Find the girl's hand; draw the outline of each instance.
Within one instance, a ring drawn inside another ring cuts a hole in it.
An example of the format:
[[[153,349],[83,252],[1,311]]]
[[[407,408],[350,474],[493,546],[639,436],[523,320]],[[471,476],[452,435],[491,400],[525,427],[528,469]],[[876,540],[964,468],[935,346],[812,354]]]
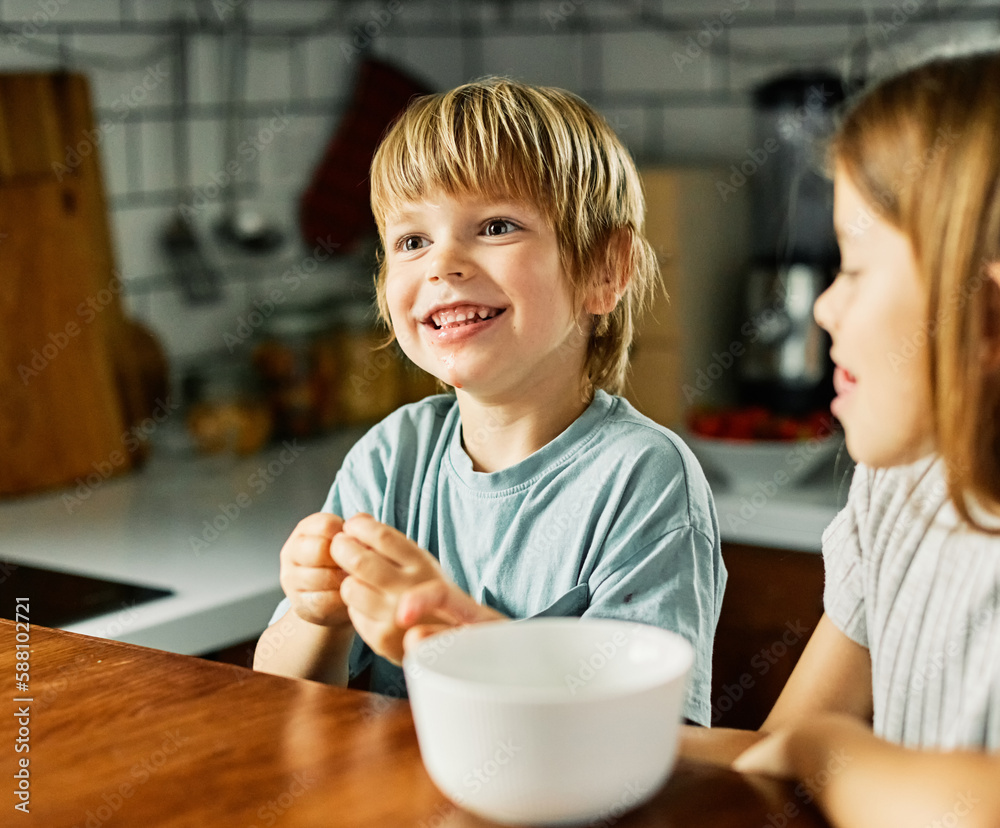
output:
[[[467,605],[476,603],[467,596],[462,600],[461,591],[446,579],[436,559],[399,531],[377,521],[368,514],[358,514],[344,523],[342,532],[335,537],[332,546],[333,560],[349,574],[341,586],[341,595],[356,631],[375,652],[395,663],[400,663],[404,652],[403,639],[407,629],[417,626],[427,628],[424,633],[466,622],[462,618],[476,614]],[[404,595],[419,588],[418,599],[408,599],[400,614],[400,603]]]
[[[732,763],[733,769],[743,773],[756,773],[784,779],[800,779],[810,788],[814,777],[825,772],[828,776],[847,764],[858,745],[884,745],[873,735],[869,726],[852,716],[839,713],[822,713],[800,719],[773,731],[739,755]]]
[[[280,582],[294,612],[305,621],[325,627],[346,627],[351,624],[347,608],[339,592],[346,573],[336,565],[331,555],[331,542],[342,531],[343,521],[339,516],[323,513],[316,513],[305,518],[300,522],[282,548],[280,555]]]
[[[792,738],[795,733],[791,727],[769,734],[739,755],[732,763],[732,768],[742,773],[756,773],[784,779],[794,778],[796,773],[789,747]]]

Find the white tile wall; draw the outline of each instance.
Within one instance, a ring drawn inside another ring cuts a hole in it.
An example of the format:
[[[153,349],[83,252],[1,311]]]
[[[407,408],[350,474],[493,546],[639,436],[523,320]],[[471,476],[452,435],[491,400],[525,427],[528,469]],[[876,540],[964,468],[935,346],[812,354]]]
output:
[[[126,161],[126,147],[128,139],[127,135],[129,131],[141,129],[139,125],[121,123],[116,121],[107,123],[100,146],[102,171],[105,187],[109,198],[127,193],[130,188],[127,174]]]
[[[217,104],[225,100],[226,82],[221,60],[220,36],[213,34],[205,34],[192,37],[188,47],[190,65],[188,81],[189,87],[189,99],[192,104]]]
[[[739,159],[753,144],[751,107],[744,105],[715,105],[706,106],[667,107],[660,111],[662,119],[662,154],[670,158],[687,162],[698,162],[722,159]]]
[[[112,228],[113,243],[119,268],[126,286],[167,273],[167,261],[160,247],[161,239],[171,217],[172,208],[167,206],[137,207],[116,210],[113,215]]]
[[[164,53],[164,48],[169,45],[163,36],[135,34],[78,34],[71,37],[71,48],[78,50],[87,62],[87,54],[101,56],[101,65],[89,64],[88,70],[91,80],[95,106],[118,111],[130,111],[171,103],[174,62],[169,52]],[[134,61],[134,67],[125,71],[107,67],[108,62]]]
[[[468,14],[469,8],[477,4],[468,2],[468,0],[400,0],[400,13],[406,20],[425,21],[431,21],[437,24],[455,23],[461,21],[464,15]],[[378,6],[388,6],[384,0]]]
[[[41,30],[35,35],[21,23],[13,22],[8,24],[9,30],[0,35],[0,71],[9,72],[16,71],[46,69],[54,65],[53,53],[58,49],[58,36]]]
[[[263,286],[279,278],[279,260],[233,259],[211,232],[221,208],[217,183],[226,160],[223,141],[225,87],[220,62],[220,18],[212,9],[222,2],[241,9],[266,40],[254,36],[246,81],[252,112],[242,135],[267,144],[241,160],[240,180],[247,200],[278,219],[288,231],[287,259],[301,246],[295,226],[298,199],[350,99],[359,55],[351,45],[353,37],[375,35],[369,50],[443,90],[483,73],[495,72],[581,91],[606,115],[640,163],[707,161],[735,163],[753,143],[750,91],[759,82],[788,68],[819,65],[842,71],[852,46],[868,43],[873,67],[893,66],[951,40],[963,47],[1000,41],[1000,0],[928,0],[920,6],[941,17],[959,5],[963,15],[952,21],[907,18],[890,31],[885,25],[903,5],[897,0],[503,0],[320,0],[219,0],[200,4],[210,17],[200,27],[195,0],[58,0],[56,13],[41,13],[39,0],[0,0],[0,70],[56,68],[60,44],[68,49],[70,65],[88,71],[105,131],[100,148],[112,211],[113,240],[128,289],[127,307],[150,323],[175,357],[187,359],[223,346],[221,335]],[[174,205],[188,194],[173,161],[174,70],[168,21],[184,20],[190,28],[188,72],[192,106],[188,124],[191,176],[204,207],[195,216],[207,253],[226,274],[226,296],[217,306],[190,308],[184,304],[159,244]],[[271,105],[287,110],[288,124],[268,142],[262,141]],[[26,47],[16,47],[10,33],[33,35]],[[692,43],[701,44],[702,54],[685,53]],[[280,36],[281,29],[300,34],[295,40]],[[98,67],[88,55],[103,56]]]
[[[102,22],[117,23],[120,16],[120,4],[114,0],[53,0],[43,3],[38,0],[4,0],[3,12],[5,21],[31,21],[37,24],[55,22],[61,23],[98,21]]]
[[[248,8],[250,23],[258,22],[280,24],[313,23],[319,19],[321,15],[338,12],[337,7],[335,3],[319,3],[314,0],[281,0],[281,3],[253,3],[245,4]]]
[[[224,167],[224,141],[225,131],[223,118],[193,120],[189,126],[189,139],[191,151],[191,184],[202,189],[218,178]],[[186,182],[177,182],[182,186]]]
[[[161,22],[173,19],[179,15],[189,11],[190,4],[189,0],[130,0],[131,12],[135,19],[147,22],[157,21]]]
[[[162,121],[148,121],[135,125],[140,131],[139,138],[141,142],[141,185],[143,190],[149,191],[170,189],[176,186],[176,175],[173,152],[174,146],[171,130],[165,129]]]
[[[640,161],[656,156],[659,145],[657,140],[651,136],[651,132],[658,132],[655,115],[651,123],[651,113],[647,110],[637,107],[609,105],[602,106],[602,112],[611,127],[622,140],[635,159]]]
[[[291,76],[290,57],[288,49],[265,48],[252,45],[249,51],[246,84],[246,99],[251,102],[260,102],[287,101],[291,96]]]
[[[404,37],[394,34],[379,39],[376,49],[377,53],[385,59],[399,64],[411,75],[418,80],[438,89],[448,89],[467,81],[463,71],[463,59],[462,45],[456,37],[424,37],[409,40]]]
[[[304,187],[319,160],[338,119],[339,112],[331,111],[329,115],[300,115],[290,118],[286,131],[276,139],[274,149],[261,154],[259,166],[260,182],[267,188],[275,187],[281,189],[298,190]]]
[[[604,37],[603,61],[605,90],[609,93],[632,92],[657,93],[681,91],[708,91],[710,86],[712,63],[716,58],[708,53],[698,56],[689,63],[684,60],[684,38],[669,36],[661,32],[642,31],[634,33],[624,32],[610,34]]]
[[[775,74],[778,67],[782,70],[790,69],[823,68],[836,71],[843,68],[850,46],[864,40],[866,32],[860,27],[837,25],[807,26],[787,25],[732,30],[728,39],[733,59],[730,68],[730,81],[732,88],[747,91]]]
[[[496,36],[488,38],[483,45],[484,72],[506,75],[531,83],[556,86],[579,92],[582,86],[583,74],[581,36],[575,33],[563,34]]]
[[[307,40],[305,44],[306,63],[305,74],[306,95],[311,98],[322,99],[343,96],[347,90],[347,84],[352,78],[354,63],[346,59],[341,47],[345,40],[344,34],[328,34]]]

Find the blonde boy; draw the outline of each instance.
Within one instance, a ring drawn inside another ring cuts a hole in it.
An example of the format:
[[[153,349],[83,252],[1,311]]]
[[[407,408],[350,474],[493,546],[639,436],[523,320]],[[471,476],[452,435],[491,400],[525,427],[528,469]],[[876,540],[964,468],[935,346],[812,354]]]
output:
[[[726,579],[712,498],[699,465],[674,434],[641,415],[621,397],[635,321],[658,281],[656,259],[642,232],[644,205],[639,179],[629,155],[603,119],[579,98],[563,91],[492,78],[414,101],[384,140],[372,164],[372,205],[383,243],[376,298],[382,316],[408,358],[455,390],[402,408],[377,425],[351,450],[338,474],[322,512],[303,519],[281,552],[281,581],[287,596],[262,638],[284,639],[255,664],[258,669],[340,683],[371,665],[371,689],[402,696],[402,640],[445,625],[544,615],[621,618],[674,629],[695,645],[696,661],[685,712],[689,720],[708,725],[712,643]]]

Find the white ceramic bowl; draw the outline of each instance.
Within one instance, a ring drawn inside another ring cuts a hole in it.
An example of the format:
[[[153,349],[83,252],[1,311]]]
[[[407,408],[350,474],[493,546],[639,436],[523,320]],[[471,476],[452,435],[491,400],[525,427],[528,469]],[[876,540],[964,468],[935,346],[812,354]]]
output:
[[[770,488],[798,484],[832,460],[844,443],[843,434],[837,433],[826,437],[795,441],[745,440],[700,437],[690,433],[682,433],[682,438],[689,446],[710,478],[721,480],[729,487],[738,490],[747,490],[759,487]]]
[[[422,759],[432,780],[450,800],[476,814],[504,824],[573,824],[617,816],[649,799],[667,779],[674,765],[688,675],[693,662],[693,648],[681,636],[655,627],[617,620],[547,618],[473,625],[432,636],[406,654],[403,663]]]

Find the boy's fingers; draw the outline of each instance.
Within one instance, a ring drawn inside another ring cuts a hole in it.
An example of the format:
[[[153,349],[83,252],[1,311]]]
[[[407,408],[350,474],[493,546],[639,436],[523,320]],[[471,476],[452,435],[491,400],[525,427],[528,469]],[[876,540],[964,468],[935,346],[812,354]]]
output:
[[[446,624],[421,624],[412,627],[405,632],[403,640],[403,645],[404,653],[408,651],[419,644],[424,639],[432,635],[452,628],[452,625]]]
[[[417,560],[422,561],[427,554],[401,532],[376,520],[370,515],[359,513],[343,523],[343,531],[363,544],[378,551],[398,564],[404,566]]]
[[[396,611],[396,622],[398,626],[405,628],[410,627],[429,614],[437,615],[447,607],[449,599],[449,592],[447,584],[440,580],[430,580],[408,590],[400,596]]]
[[[398,666],[402,658],[402,643],[396,628],[389,625],[381,618],[370,616],[362,612],[356,607],[348,606],[348,616],[357,634],[379,655],[387,659]]]
[[[338,591],[346,575],[341,569],[332,567],[313,567],[299,566],[289,573],[289,586],[293,589],[300,592]]]
[[[300,535],[290,539],[287,545],[289,562],[300,566],[321,567],[327,567],[331,568],[335,566],[330,551],[331,538],[323,536],[304,536]]]
[[[395,603],[389,596],[354,576],[348,576],[341,585],[340,590],[341,598],[348,607],[372,619],[384,619],[385,623],[391,624],[395,614]]]
[[[455,585],[440,579],[432,579],[406,591],[400,598],[396,612],[396,623],[402,627],[410,627],[426,616],[435,616],[453,624],[463,624],[503,618],[501,614],[479,604]]]
[[[312,514],[304,518],[298,523],[294,532],[296,534],[320,536],[331,539],[342,530],[344,522],[342,518],[334,514],[320,512]]]
[[[386,590],[405,586],[406,580],[400,567],[391,560],[342,533],[335,538],[331,544],[331,552],[334,562],[348,573],[375,587]]]

